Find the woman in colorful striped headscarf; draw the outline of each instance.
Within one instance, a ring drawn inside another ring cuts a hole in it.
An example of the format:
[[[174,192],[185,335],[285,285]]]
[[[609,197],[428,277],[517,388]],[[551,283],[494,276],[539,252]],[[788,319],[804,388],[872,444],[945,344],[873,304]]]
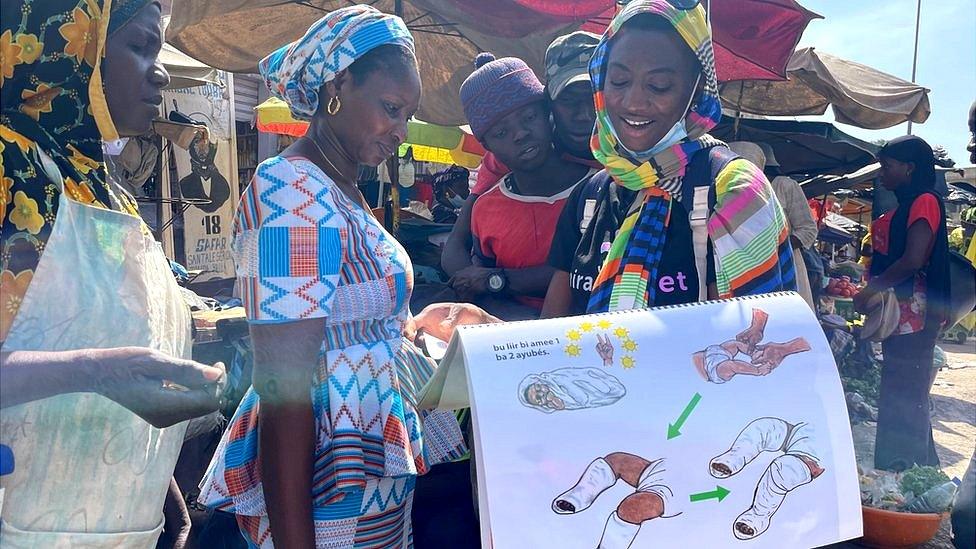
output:
[[[288,103],[294,116],[310,120],[309,132],[280,154],[263,162],[242,197],[235,225],[235,260],[254,351],[253,382],[230,423],[201,486],[200,502],[236,514],[243,534],[254,547],[332,547],[399,548],[413,545],[410,517],[416,476],[425,473],[431,465],[459,457],[465,451],[455,415],[443,410],[420,416],[415,396],[433,372],[433,366],[403,335],[413,283],[411,261],[404,250],[373,216],[356,186],[357,164],[376,166],[395,152],[406,136],[407,122],[419,107],[421,88],[412,39],[402,19],[361,4],[336,10],[315,23],[303,37],[266,57],[258,66],[272,93]]]
[[[565,207],[549,259],[556,270],[547,298],[544,316],[668,305],[795,288],[794,271],[785,216],[761,170],[733,153],[707,133],[721,117],[710,30],[703,8],[694,0],[632,0],[614,18],[589,62],[597,118],[591,145],[595,157],[606,169],[578,188]]]

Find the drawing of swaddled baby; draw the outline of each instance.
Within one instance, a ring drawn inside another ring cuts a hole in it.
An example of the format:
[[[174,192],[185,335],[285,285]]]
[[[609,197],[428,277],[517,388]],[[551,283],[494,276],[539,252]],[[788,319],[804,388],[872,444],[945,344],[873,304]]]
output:
[[[563,368],[526,376],[519,385],[518,392],[519,399],[522,404],[548,414],[556,411],[586,409],[610,405],[621,399],[626,393],[626,388],[616,377],[602,370],[594,368]]]

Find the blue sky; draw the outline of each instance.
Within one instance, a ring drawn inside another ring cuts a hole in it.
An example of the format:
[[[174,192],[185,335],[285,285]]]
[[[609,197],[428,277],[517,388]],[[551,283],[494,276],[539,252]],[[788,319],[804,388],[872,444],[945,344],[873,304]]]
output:
[[[964,150],[969,136],[966,124],[969,106],[976,97],[976,0],[922,0],[918,65],[916,81],[930,89],[931,115],[924,124],[913,124],[913,134],[921,136],[933,145],[944,145],[958,165],[968,165],[969,154]],[[824,19],[811,21],[798,47],[813,46],[819,50],[861,63],[908,80],[911,76],[915,26],[916,0],[799,0],[804,7],[822,15]],[[840,129],[862,139],[870,140],[895,137],[906,133],[906,124],[883,130],[865,130],[838,123]],[[833,119],[828,107],[827,120]]]

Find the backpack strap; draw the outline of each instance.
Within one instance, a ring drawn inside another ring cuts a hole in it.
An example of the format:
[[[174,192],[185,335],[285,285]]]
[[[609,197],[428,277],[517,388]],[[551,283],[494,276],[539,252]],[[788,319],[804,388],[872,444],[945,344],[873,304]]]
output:
[[[721,171],[733,160],[740,157],[723,144],[719,144],[698,151],[692,158],[682,184],[682,204],[689,213],[689,220],[693,235],[693,245],[699,285],[699,301],[704,301],[707,297],[708,244],[707,221],[717,201],[714,182]]]
[[[576,219],[580,220],[579,230],[581,234],[584,233],[595,215],[597,207],[598,199],[603,188],[610,183],[610,176],[605,170],[601,170],[583,182],[580,196],[577,205]]]
[[[705,149],[700,150],[692,157],[682,183],[683,189],[681,203],[689,213],[689,219],[693,234],[693,244],[699,283],[699,300],[704,301],[707,296],[708,248],[707,220],[717,201],[714,182],[719,173],[733,160],[740,157],[723,144],[717,144]],[[604,170],[595,174],[582,184],[581,196],[577,204],[576,218],[580,220],[580,233],[585,232],[596,212],[599,198],[604,188],[612,182],[609,174]]]

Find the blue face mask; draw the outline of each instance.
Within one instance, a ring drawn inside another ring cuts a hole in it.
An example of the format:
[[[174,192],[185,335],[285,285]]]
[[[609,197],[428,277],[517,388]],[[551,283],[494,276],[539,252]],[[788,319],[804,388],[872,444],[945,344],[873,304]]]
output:
[[[635,157],[642,160],[646,160],[669,148],[682,141],[688,137],[685,120],[695,96],[701,76],[700,72],[692,89],[692,94],[682,114],[668,132],[656,145],[645,151],[638,153],[633,153]]]
[[[647,158],[652,157],[661,152],[682,141],[687,137],[687,133],[684,116],[682,116],[672,127],[666,135],[653,147],[641,155]]]

